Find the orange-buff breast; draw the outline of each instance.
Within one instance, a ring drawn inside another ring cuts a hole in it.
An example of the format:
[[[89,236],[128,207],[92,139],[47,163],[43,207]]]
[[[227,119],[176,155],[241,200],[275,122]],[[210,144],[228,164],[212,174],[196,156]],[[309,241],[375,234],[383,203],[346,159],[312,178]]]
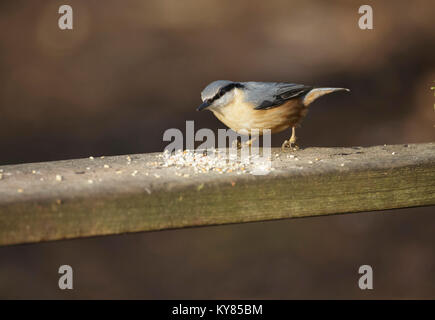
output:
[[[262,129],[270,129],[272,133],[280,132],[290,127],[298,125],[305,116],[308,110],[299,98],[292,99],[279,106],[264,110],[255,110],[253,105],[243,101],[241,93],[239,89],[236,89],[234,101],[226,106],[218,108],[211,108],[211,110],[218,119],[230,128],[240,134],[249,134],[252,129],[258,129],[262,135]]]

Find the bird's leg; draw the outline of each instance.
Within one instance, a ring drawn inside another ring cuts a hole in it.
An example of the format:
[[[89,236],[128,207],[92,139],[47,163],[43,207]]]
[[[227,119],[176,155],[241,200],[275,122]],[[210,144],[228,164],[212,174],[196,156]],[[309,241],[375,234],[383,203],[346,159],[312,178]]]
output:
[[[245,145],[246,144],[248,146],[252,146],[252,143],[257,140],[257,135],[256,137],[249,139],[251,140],[246,141]]]
[[[249,147],[251,147],[253,142],[257,139],[257,137],[253,137],[255,138],[252,138],[242,144],[239,140],[233,142],[233,147],[237,147],[238,151],[239,150],[241,149],[243,145],[245,145]]]
[[[237,139],[235,139],[232,143],[232,148],[236,148],[238,150],[242,149],[241,148],[241,142]]]
[[[293,125],[292,130],[292,136],[291,136],[289,141],[290,143],[290,147],[294,147],[292,148],[297,149],[299,148],[296,144],[296,139],[295,128]]]
[[[295,128],[293,125],[292,130],[292,134],[289,140],[285,140],[282,145],[282,150],[284,150],[286,148],[290,148],[293,150],[298,150],[299,148],[296,144],[296,139]]]

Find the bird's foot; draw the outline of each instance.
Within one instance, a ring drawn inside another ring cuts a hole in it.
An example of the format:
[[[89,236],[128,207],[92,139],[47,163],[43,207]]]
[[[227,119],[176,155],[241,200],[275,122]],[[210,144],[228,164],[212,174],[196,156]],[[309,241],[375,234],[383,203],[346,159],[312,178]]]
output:
[[[232,148],[237,148],[235,149],[240,150],[242,147],[242,145],[240,141],[238,140],[234,140],[232,143]]]
[[[284,150],[289,149],[292,151],[294,151],[299,150],[299,146],[294,142],[288,141],[290,140],[285,140],[282,145],[281,147],[282,151],[286,151]]]
[[[237,140],[238,141],[233,141],[232,146],[233,148],[237,148],[237,150],[241,150],[243,148],[241,147],[247,146],[245,147],[251,148],[253,143],[254,140],[255,142],[255,139],[251,139],[247,141],[242,143],[241,141]]]

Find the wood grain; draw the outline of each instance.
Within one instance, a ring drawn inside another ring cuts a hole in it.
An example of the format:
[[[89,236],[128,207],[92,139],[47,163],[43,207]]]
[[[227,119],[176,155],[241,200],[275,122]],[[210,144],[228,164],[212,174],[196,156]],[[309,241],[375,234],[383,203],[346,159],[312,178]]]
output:
[[[279,149],[273,149],[273,171],[266,176],[257,176],[247,173],[239,174],[235,172],[220,174],[216,172],[196,173],[190,168],[162,167],[160,153],[122,156],[0,166],[0,245],[5,245],[155,230],[279,219],[410,207],[435,205],[435,143],[343,148],[309,148],[295,152],[283,152]]]

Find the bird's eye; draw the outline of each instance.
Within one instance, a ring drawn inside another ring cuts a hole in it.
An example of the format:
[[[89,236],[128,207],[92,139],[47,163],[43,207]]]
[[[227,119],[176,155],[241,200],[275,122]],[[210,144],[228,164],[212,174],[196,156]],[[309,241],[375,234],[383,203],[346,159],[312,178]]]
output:
[[[211,100],[212,101],[219,99],[221,97],[227,93],[225,92],[227,92],[232,88],[225,87],[223,88],[221,88],[215,95]]]
[[[222,90],[221,88],[217,94],[218,99],[219,98],[223,96],[226,92],[227,91],[223,88]]]

